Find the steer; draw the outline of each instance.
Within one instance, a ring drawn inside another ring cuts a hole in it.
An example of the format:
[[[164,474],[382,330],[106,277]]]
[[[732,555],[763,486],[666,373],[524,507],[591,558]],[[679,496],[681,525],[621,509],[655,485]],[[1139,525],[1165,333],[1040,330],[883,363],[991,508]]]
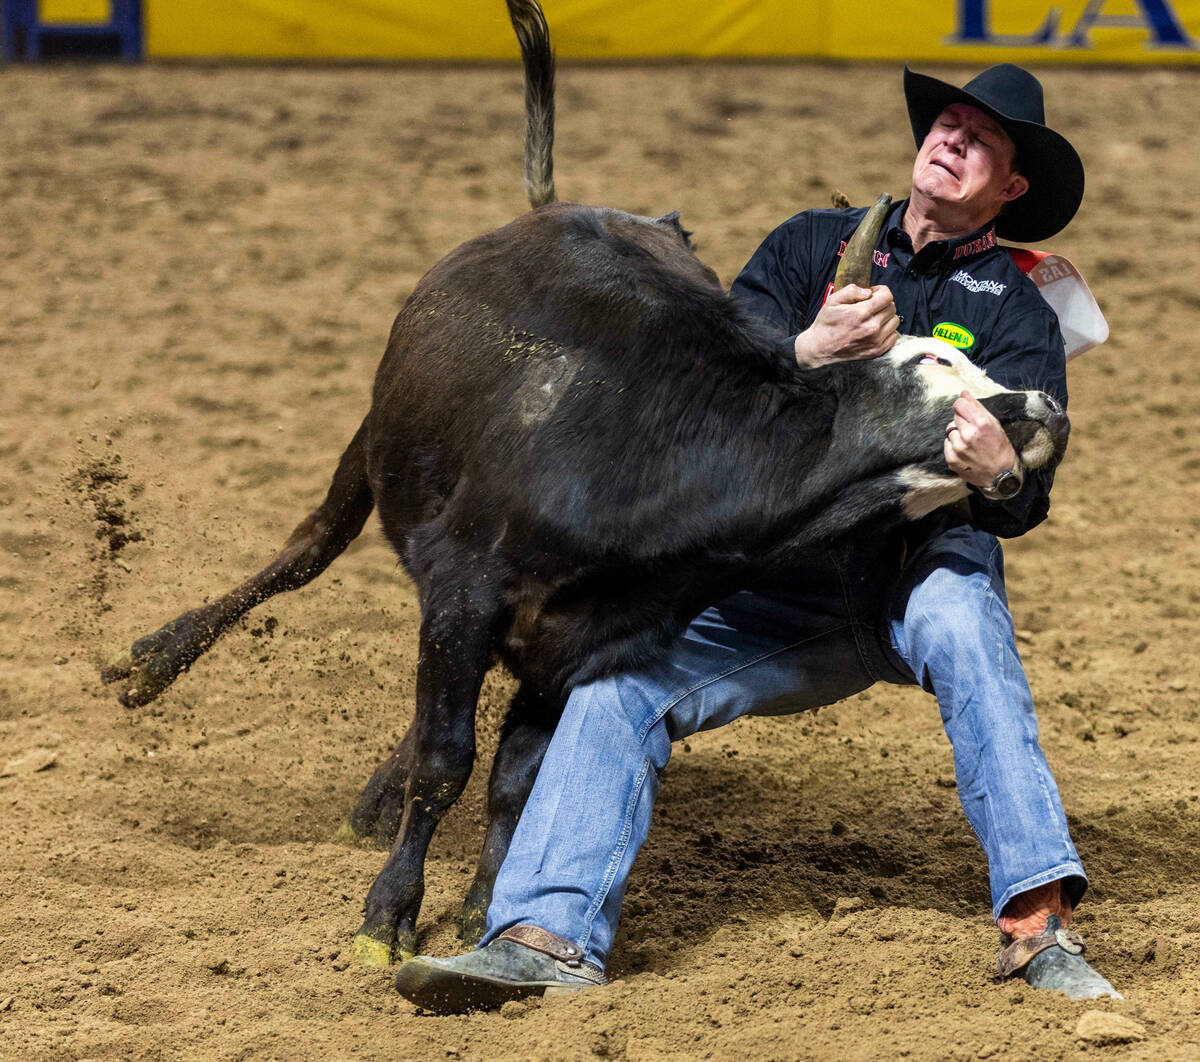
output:
[[[607,208],[552,203],[553,58],[544,18],[535,0],[507,0],[523,54],[527,92],[527,182],[533,211],[454,250],[420,281],[395,320],[364,421],[343,455],[324,503],[298,526],[271,565],[225,596],[138,640],[103,671],[128,706],[154,699],[237,619],[269,596],[310,582],[357,536],[372,508],[419,594],[421,614],[415,717],[400,747],[373,775],[350,820],[356,832],[396,834],[390,856],[367,897],[355,952],[368,961],[388,962],[413,950],[427,846],[439,818],[461,793],[474,763],[476,702],[484,675],[497,655],[519,682],[492,770],[487,837],[461,923],[465,936],[479,936],[494,876],[566,695],[578,683],[651,662],[701,609],[739,586],[787,569],[805,548],[915,518],[967,495],[966,485],[944,464],[943,439],[955,399],[965,388],[1000,420],[1027,468],[1050,468],[1063,454],[1069,426],[1061,409],[1043,393],[1005,391],[941,340],[905,337],[883,358],[799,370],[786,343],[744,314],[694,253],[676,215],[643,218]],[[847,251],[851,271],[867,267],[875,236],[865,235],[866,259]]]

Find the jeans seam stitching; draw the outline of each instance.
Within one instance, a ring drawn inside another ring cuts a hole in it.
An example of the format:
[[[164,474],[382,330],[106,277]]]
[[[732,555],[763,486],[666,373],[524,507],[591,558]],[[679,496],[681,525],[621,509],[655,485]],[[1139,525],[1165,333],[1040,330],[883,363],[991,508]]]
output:
[[[581,940],[575,941],[585,953],[589,944],[595,918],[601,909],[611,889],[632,832],[632,822],[650,765],[650,760],[646,758],[634,784],[623,821],[621,833],[603,877],[597,895],[590,905],[585,915],[585,929]]]
[[[637,732],[639,741],[644,741],[651,728],[657,724],[671,709],[692,694],[739,671],[818,639],[853,625],[845,623],[762,653],[755,657],[740,662],[719,673],[710,675],[672,696],[661,704],[655,714],[644,723]]]

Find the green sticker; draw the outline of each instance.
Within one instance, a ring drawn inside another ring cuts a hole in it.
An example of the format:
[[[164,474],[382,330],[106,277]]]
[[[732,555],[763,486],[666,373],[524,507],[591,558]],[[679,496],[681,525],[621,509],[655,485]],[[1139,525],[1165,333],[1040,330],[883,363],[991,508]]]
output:
[[[961,349],[968,349],[973,345],[975,340],[973,335],[970,331],[959,325],[951,322],[941,322],[933,328],[932,335]]]

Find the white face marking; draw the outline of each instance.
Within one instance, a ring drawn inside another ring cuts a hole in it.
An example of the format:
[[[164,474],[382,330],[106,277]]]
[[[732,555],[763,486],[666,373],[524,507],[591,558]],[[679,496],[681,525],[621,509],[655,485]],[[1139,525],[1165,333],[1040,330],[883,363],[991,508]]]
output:
[[[959,349],[944,341],[931,337],[901,336],[881,361],[890,360],[897,372],[911,372],[912,368],[906,368],[913,359],[923,358],[915,367],[917,378],[923,386],[928,408],[950,405],[965,390],[978,400],[1010,392],[990,378]],[[1051,433],[1044,428],[1044,423],[1054,416],[1042,392],[1032,391],[1016,392],[1026,395],[1025,415],[1029,420],[1042,422],[1043,427],[1035,432],[1018,454],[1026,468],[1037,469],[1049,464],[1055,458],[1055,445]]]
[[[1049,463],[1054,456],[1054,445],[1049,432],[1044,430],[1038,430],[1028,444],[1020,451],[1019,458],[1025,467],[1031,469],[1038,469]]]
[[[903,505],[906,516],[911,519],[918,519],[945,505],[951,504],[967,496],[968,492],[966,483],[956,475],[949,473],[940,474],[913,467],[905,467],[899,471],[898,478],[906,490]]]
[[[968,358],[961,350],[942,340],[931,337],[901,336],[884,359],[892,360],[898,369],[913,358],[924,355],[929,359],[919,366],[919,378],[924,386],[929,404],[935,405],[954,400],[965,390],[978,399],[1005,393],[1007,389],[998,384]]]

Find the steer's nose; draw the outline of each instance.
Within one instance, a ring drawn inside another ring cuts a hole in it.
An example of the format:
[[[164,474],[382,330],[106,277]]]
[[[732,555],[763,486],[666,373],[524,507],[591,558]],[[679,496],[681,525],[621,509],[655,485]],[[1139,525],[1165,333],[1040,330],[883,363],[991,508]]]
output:
[[[1039,416],[1035,415],[1049,433],[1055,453],[1060,457],[1065,450],[1070,429],[1069,420],[1061,404],[1055,398],[1043,392],[1037,395],[1043,406],[1044,412]]]
[[[1050,395],[1044,392],[1031,392],[1028,407],[1028,413],[1045,424],[1048,429],[1056,435],[1060,433],[1065,434],[1069,427],[1069,422],[1066,414],[1060,402]]]

